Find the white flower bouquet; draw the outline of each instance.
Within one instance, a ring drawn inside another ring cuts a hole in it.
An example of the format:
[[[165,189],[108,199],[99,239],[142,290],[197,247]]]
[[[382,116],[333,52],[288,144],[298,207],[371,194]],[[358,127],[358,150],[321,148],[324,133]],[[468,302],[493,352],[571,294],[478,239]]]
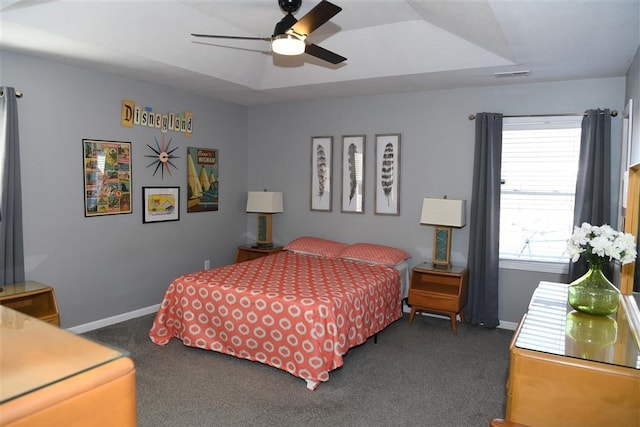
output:
[[[584,254],[589,264],[601,265],[606,262],[611,261],[616,261],[625,264],[635,261],[637,255],[635,239],[632,234],[620,232],[615,230],[609,225],[595,226],[585,222],[581,227],[575,227],[567,246],[568,252],[574,263]]]

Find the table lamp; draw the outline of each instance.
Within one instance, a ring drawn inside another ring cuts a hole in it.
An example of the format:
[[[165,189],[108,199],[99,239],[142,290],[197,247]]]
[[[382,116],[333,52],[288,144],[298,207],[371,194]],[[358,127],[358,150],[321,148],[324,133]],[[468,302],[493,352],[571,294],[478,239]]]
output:
[[[270,192],[266,191],[252,191],[248,192],[246,212],[258,214],[258,232],[256,242],[256,247],[261,248],[273,248],[272,235],[272,213],[283,213],[283,196],[281,192]]]
[[[423,202],[420,223],[435,226],[433,246],[433,266],[448,269],[451,265],[451,243],[453,227],[462,227],[466,225],[466,200],[450,200],[445,197],[441,199],[431,198],[425,198]]]

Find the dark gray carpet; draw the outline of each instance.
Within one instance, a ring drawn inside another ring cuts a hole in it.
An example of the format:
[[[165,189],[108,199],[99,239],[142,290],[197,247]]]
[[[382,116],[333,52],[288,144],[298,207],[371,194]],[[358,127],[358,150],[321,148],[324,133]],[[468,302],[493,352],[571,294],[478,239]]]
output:
[[[505,392],[509,359],[508,346],[513,332],[508,330],[490,330],[459,323],[457,336],[452,335],[449,319],[417,315],[412,327],[408,327],[407,315],[378,334],[378,343],[374,344],[372,338],[366,343],[349,351],[344,360],[344,366],[330,374],[330,380],[309,392],[304,381],[276,368],[208,351],[186,347],[175,338],[165,347],[153,345],[147,335],[154,317],[150,315],[86,333],[87,337],[125,349],[130,352],[136,366],[137,384],[138,423],[140,427],[185,426],[388,426],[487,427],[491,418],[504,416]]]

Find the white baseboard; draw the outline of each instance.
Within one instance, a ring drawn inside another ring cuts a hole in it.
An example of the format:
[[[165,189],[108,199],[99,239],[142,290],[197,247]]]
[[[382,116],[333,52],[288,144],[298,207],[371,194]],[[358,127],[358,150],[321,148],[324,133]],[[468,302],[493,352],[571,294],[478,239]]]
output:
[[[500,320],[497,327],[501,329],[513,330],[515,331],[518,325],[518,323],[503,321]],[[432,313],[425,312],[421,312],[421,314],[425,316],[436,317],[445,319],[449,319],[449,317],[443,315]],[[403,303],[403,313],[410,313],[410,308]],[[459,319],[459,315],[457,318]]]
[[[498,329],[499,328],[504,329],[511,330],[515,331],[518,325],[518,323],[514,322],[503,321],[499,321]]]
[[[147,307],[99,320],[80,325],[66,329],[74,333],[79,334],[87,332],[104,327],[108,326],[128,320],[140,317],[157,312],[161,304]]]
[[[140,317],[157,312],[159,308],[160,304],[147,307],[129,312],[103,319],[69,328],[66,330],[79,334],[115,324],[128,320]],[[511,330],[515,330],[518,324],[513,322],[504,321],[500,321],[498,328]],[[428,313],[421,313],[424,315],[436,317],[447,318],[447,317],[436,314]],[[411,312],[406,306],[402,308],[405,313]]]

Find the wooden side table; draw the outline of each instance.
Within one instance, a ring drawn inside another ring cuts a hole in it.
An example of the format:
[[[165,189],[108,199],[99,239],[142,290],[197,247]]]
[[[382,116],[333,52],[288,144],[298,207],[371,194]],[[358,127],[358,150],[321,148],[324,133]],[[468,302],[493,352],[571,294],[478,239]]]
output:
[[[237,263],[251,260],[278,253],[282,251],[284,247],[263,248],[259,248],[246,245],[246,246],[238,246],[237,250],[235,262]]]
[[[54,291],[52,287],[33,281],[24,282],[2,285],[2,289],[0,292],[0,305],[8,307],[20,312],[60,327],[60,321],[58,309]]]
[[[417,312],[428,311],[447,315],[451,318],[452,332],[457,335],[457,314],[464,321],[462,309],[466,302],[467,295],[468,273],[467,267],[453,266],[449,269],[434,267],[432,263],[426,262],[415,266],[412,270],[408,300],[411,310],[409,322],[410,327]]]

